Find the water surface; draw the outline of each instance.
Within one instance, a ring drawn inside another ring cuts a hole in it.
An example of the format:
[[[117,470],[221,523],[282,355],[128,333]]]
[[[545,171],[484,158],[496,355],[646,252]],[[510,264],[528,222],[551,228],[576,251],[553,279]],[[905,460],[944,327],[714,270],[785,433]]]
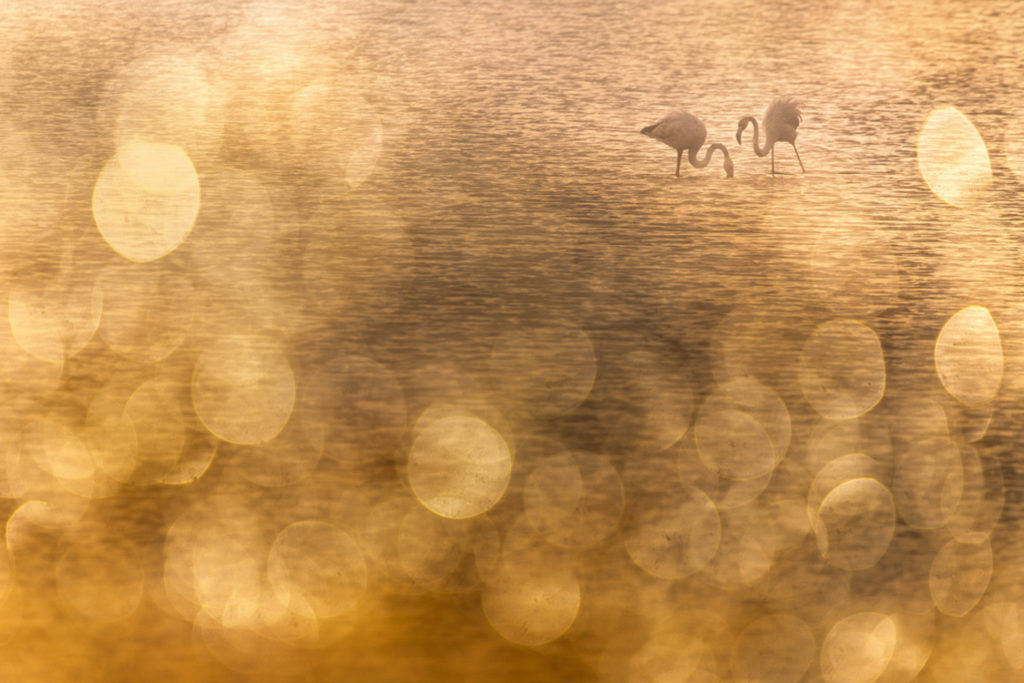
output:
[[[1019,403],[1024,386],[1019,269],[1024,120],[1020,115],[1024,15],[1016,2],[836,2],[593,3],[392,2],[85,3],[59,8],[18,1],[0,7],[0,236],[9,325],[3,327],[6,556],[2,617],[4,673],[13,680],[422,680],[435,677],[474,680],[1009,680],[1020,674]],[[680,107],[700,117],[736,163],[735,178],[725,179],[720,160],[673,175],[675,151],[638,131]],[[735,143],[736,122],[783,94],[801,99],[801,171],[790,146],[780,142],[772,162]],[[955,107],[941,130],[925,136],[928,116]]]

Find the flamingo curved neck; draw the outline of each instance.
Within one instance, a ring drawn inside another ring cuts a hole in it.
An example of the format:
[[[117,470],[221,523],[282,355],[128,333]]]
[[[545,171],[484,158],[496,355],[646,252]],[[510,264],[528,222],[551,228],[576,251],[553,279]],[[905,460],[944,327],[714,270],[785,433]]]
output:
[[[755,153],[760,157],[767,156],[771,150],[771,145],[767,139],[767,135],[766,134],[765,145],[762,149],[759,139],[759,126],[757,120],[753,117],[746,117],[742,120],[745,126],[747,122],[753,125],[753,144]]]
[[[713,152],[717,150],[721,151],[727,161],[729,158],[728,149],[720,143],[714,143],[708,146],[702,159],[698,159],[698,150],[694,148],[688,149],[688,159],[690,164],[696,168],[703,168],[707,166],[711,159]]]

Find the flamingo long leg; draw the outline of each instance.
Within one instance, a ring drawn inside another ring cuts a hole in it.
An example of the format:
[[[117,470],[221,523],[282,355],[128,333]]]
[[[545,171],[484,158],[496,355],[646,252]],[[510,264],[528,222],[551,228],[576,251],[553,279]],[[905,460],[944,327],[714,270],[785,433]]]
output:
[[[799,153],[795,145],[795,143],[790,143],[792,144],[797,157],[799,164],[800,162],[801,171],[805,173],[805,170],[799,155]]]
[[[775,174],[774,163],[774,145],[772,145],[771,150],[771,172],[773,176]]]
[[[675,174],[677,178],[679,175],[680,166],[682,154],[682,150],[677,150],[677,162],[676,172]]]

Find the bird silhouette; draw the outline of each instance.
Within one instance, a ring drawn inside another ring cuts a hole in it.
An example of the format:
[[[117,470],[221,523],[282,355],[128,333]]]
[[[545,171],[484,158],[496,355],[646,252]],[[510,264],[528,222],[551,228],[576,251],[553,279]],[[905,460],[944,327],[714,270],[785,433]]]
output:
[[[759,129],[757,120],[752,116],[746,116],[739,120],[736,138],[738,143],[742,145],[742,135],[748,124],[753,124],[754,150],[757,155],[762,157],[772,153],[772,172],[774,176],[774,146],[777,141],[789,142],[793,146],[802,172],[806,172],[804,168],[795,144],[797,129],[802,119],[799,102],[794,97],[778,97],[772,101],[766,110],[762,120],[765,131],[765,146],[762,148],[759,142]]]
[[[706,127],[700,119],[686,111],[678,110],[669,114],[653,124],[642,129],[641,133],[658,140],[677,150],[676,176],[678,177],[683,152],[687,151],[689,163],[696,168],[702,168],[707,166],[714,151],[719,149],[724,157],[724,168],[727,178],[733,177],[733,164],[726,147],[720,143],[714,143],[709,146],[703,158],[698,161],[698,152],[705,142],[707,135]]]

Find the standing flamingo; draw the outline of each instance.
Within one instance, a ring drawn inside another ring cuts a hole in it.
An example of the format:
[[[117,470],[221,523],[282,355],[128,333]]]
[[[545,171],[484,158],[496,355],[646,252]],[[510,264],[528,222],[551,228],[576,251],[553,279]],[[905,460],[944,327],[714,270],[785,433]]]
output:
[[[751,116],[744,117],[739,120],[736,138],[738,143],[742,145],[742,135],[748,124],[752,123],[754,138],[753,143],[756,154],[762,157],[772,153],[772,174],[775,175],[774,164],[774,144],[779,141],[789,142],[793,147],[802,171],[805,172],[804,168],[795,144],[797,129],[802,119],[799,102],[794,97],[778,97],[772,101],[766,110],[763,119],[765,131],[765,145],[763,149],[759,143],[759,129],[757,120]]]
[[[733,177],[733,164],[725,146],[719,143],[714,143],[709,146],[703,158],[699,161],[697,156],[707,137],[706,127],[700,119],[686,111],[678,110],[669,114],[653,124],[642,129],[641,133],[658,140],[677,150],[677,159],[676,176],[678,177],[683,151],[687,151],[690,164],[696,168],[702,168],[707,166],[713,153],[716,149],[721,151],[724,157],[724,168],[727,178]]]

